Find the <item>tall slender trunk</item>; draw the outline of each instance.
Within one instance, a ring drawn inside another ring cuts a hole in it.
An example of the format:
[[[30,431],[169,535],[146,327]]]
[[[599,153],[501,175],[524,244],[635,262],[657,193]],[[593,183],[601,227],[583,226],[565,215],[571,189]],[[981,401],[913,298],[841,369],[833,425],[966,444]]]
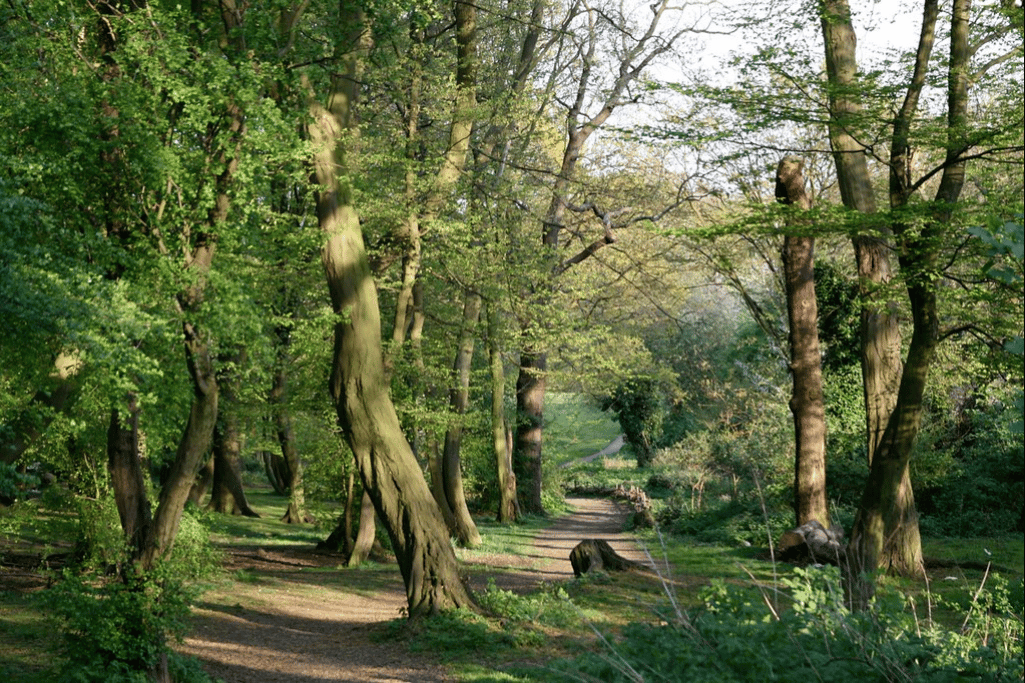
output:
[[[475,547],[481,543],[481,538],[467,507],[461,473],[461,462],[460,451],[463,426],[461,421],[468,408],[470,375],[474,346],[474,333],[479,321],[482,304],[482,297],[474,292],[467,292],[463,313],[463,321],[459,344],[453,364],[452,379],[454,384],[450,391],[450,407],[457,418],[446,431],[442,459],[442,476],[447,502],[452,512],[456,526],[454,530],[459,543],[466,547]]]
[[[826,429],[820,353],[818,335],[818,315],[814,281],[814,238],[800,233],[810,228],[791,218],[782,252],[783,270],[789,325],[790,362],[793,388],[790,404],[795,430],[795,518],[798,526],[814,520],[829,528],[830,522],[826,490]],[[807,212],[812,206],[805,191],[801,160],[787,156],[779,163],[776,178],[776,199]]]
[[[516,480],[512,459],[513,448],[511,431],[507,426],[505,415],[505,374],[499,338],[497,312],[493,306],[488,305],[488,332],[489,364],[492,392],[491,400],[493,448],[496,461],[497,481],[499,499],[496,516],[497,521],[505,523],[518,521],[520,513],[517,496]]]
[[[545,513],[542,497],[543,466],[542,455],[544,416],[544,404],[546,385],[546,353],[526,349],[521,351],[516,388],[516,443],[513,455],[513,463],[521,512],[540,515]]]
[[[878,568],[889,536],[901,531],[902,526],[913,525],[917,534],[917,518],[909,519],[900,507],[900,473],[907,470],[921,423],[927,378],[939,341],[937,273],[940,247],[944,242],[955,204],[959,200],[965,177],[965,162],[961,156],[967,148],[969,72],[970,52],[968,41],[970,0],[954,0],[951,13],[951,30],[948,78],[947,150],[931,216],[927,216],[923,225],[894,224],[898,252],[912,314],[913,330],[896,404],[873,459],[868,486],[862,499],[848,547],[848,556],[851,567],[846,587],[848,601],[854,608],[865,609],[874,592],[874,582],[865,577]],[[932,26],[936,16],[935,0],[926,0],[923,28],[916,67],[920,64],[923,81],[931,42]],[[921,576],[924,572],[920,551],[917,555],[896,558],[903,563],[898,569]],[[902,149],[900,125],[895,127],[894,149]],[[891,177],[891,190],[901,182]],[[912,109],[901,114],[910,116]],[[920,71],[916,68],[916,82]]]
[[[284,482],[288,489],[289,502],[281,521],[291,524],[298,524],[308,521],[306,513],[303,478],[303,467],[289,408],[287,392],[287,371],[284,366],[287,361],[287,352],[282,352],[270,396],[270,400],[274,413],[275,432],[280,448],[284,473],[287,475]]]

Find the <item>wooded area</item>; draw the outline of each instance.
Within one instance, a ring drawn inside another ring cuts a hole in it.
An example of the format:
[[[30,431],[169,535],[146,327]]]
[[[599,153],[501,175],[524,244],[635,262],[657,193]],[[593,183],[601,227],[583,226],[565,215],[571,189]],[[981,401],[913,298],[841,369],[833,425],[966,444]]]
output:
[[[861,2],[587,4],[569,0],[361,2],[194,0],[186,5],[153,0],[10,0],[0,10],[0,504],[12,511],[49,488],[116,508],[125,548],[111,563],[125,586],[146,586],[170,560],[187,505],[255,517],[244,491],[254,475],[288,499],[287,522],[316,525],[326,544],[356,566],[384,541],[402,569],[410,619],[478,605],[463,581],[453,545],[479,545],[475,515],[510,522],[557,507],[565,483],[546,446],[546,396],[552,391],[582,395],[617,418],[637,466],[674,480],[675,494],[654,516],[667,529],[706,510],[703,491],[711,479],[758,491],[764,514],[848,530],[842,568],[847,606],[869,609],[879,571],[923,578],[922,535],[990,535],[1025,531],[1023,476],[1023,12],[1018,0],[922,0],[882,6]],[[169,681],[166,656],[149,673]]]

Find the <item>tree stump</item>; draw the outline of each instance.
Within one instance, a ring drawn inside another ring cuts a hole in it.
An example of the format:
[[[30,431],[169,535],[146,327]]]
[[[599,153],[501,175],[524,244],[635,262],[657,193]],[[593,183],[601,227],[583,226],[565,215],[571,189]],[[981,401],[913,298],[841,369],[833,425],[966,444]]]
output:
[[[643,568],[642,564],[623,557],[614,551],[607,541],[599,539],[587,539],[581,542],[571,551],[570,560],[575,576],[579,577],[590,571],[602,570],[611,571],[623,571]]]

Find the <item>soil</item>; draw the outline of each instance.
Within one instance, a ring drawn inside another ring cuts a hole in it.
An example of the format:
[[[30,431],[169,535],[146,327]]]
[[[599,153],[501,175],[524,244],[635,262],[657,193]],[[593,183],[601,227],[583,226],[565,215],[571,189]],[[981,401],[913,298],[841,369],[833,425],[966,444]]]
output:
[[[342,682],[379,683],[433,683],[454,680],[430,656],[409,652],[404,642],[376,637],[404,611],[405,595],[397,569],[377,573],[371,586],[361,580],[355,590],[331,577],[339,559],[310,551],[276,550],[271,547],[236,547],[228,550],[229,566],[241,580],[232,583],[234,594],[217,596],[196,605],[192,631],[180,649],[199,658],[210,675],[230,683],[287,683]],[[509,554],[464,554],[471,587],[481,591],[492,577],[500,588],[524,593],[542,584],[573,579],[569,556],[574,546],[585,538],[606,539],[623,557],[651,564],[624,529],[627,508],[606,499],[572,498],[567,501],[573,510],[538,535],[532,544]]]

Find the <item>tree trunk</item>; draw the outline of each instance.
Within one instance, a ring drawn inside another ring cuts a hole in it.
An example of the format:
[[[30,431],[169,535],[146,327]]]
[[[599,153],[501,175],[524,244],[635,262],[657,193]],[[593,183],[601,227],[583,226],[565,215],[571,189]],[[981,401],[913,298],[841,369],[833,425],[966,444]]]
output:
[[[202,501],[213,482],[215,464],[214,459],[211,455],[202,465],[190,490],[187,502],[192,504],[198,507],[202,505]]]
[[[219,395],[213,360],[208,344],[187,322],[184,326],[189,370],[193,383],[193,400],[187,424],[177,449],[176,456],[160,494],[158,505],[151,529],[140,556],[140,563],[143,569],[148,571],[169,552],[178,530],[182,513],[196,476],[210,449],[214,430],[217,420]]]
[[[296,442],[296,438],[287,401],[287,372],[284,366],[288,361],[288,352],[280,349],[279,367],[275,374],[273,386],[269,398],[274,410],[275,433],[281,449],[281,460],[274,463],[279,466],[278,475],[284,475],[282,483],[289,496],[289,503],[281,520],[287,523],[297,524],[309,521],[306,516],[303,480],[303,467]]]
[[[873,459],[868,485],[860,505],[848,549],[849,572],[845,587],[849,604],[856,609],[865,609],[874,592],[874,583],[868,576],[884,563],[882,556],[889,536],[911,525],[917,536],[917,518],[908,516],[900,507],[901,481],[909,465],[915,441],[920,428],[927,377],[939,340],[939,320],[937,300],[937,269],[939,253],[955,204],[959,199],[964,183],[965,162],[961,156],[967,147],[969,71],[969,0],[954,0],[951,13],[950,57],[948,64],[948,89],[947,152],[932,214],[922,225],[895,224],[894,231],[898,241],[900,265],[905,277],[912,314],[913,330],[896,404]],[[923,28],[916,65],[921,67],[922,80],[931,45],[932,25],[936,18],[934,0],[926,0]],[[917,553],[889,557],[891,568],[916,576],[924,576],[920,547]],[[895,127],[894,150],[900,150],[901,124],[911,115],[906,102]],[[914,98],[914,82],[909,91],[909,100]],[[915,82],[920,74],[916,67]]]
[[[332,76],[327,108],[310,96],[310,138],[315,151],[313,160],[318,220],[326,239],[322,257],[333,309],[337,317],[330,387],[340,424],[356,460],[363,484],[388,532],[404,580],[409,618],[416,618],[450,608],[474,605],[459,576],[458,566],[441,513],[435,503],[401,427],[390,397],[382,355],[380,311],[349,179],[358,170],[346,154],[347,136],[355,132],[355,107],[364,49],[369,48],[367,27],[359,10],[344,3],[341,8],[337,47],[338,69]]]
[[[521,354],[516,389],[517,420],[516,427],[516,440],[513,463],[518,493],[519,505],[522,512],[533,514],[545,514],[542,498],[542,462],[543,416],[546,380],[546,353],[523,350]]]
[[[498,334],[498,325],[497,314],[493,306],[488,306],[488,328],[489,364],[492,392],[492,429],[493,445],[496,463],[498,493],[499,499],[496,517],[498,522],[508,523],[517,521],[520,514],[516,492],[516,480],[512,463],[513,444],[511,430],[508,429],[505,417],[505,374]]]
[[[789,327],[790,362],[793,386],[790,407],[793,416],[795,432],[795,506],[796,527],[813,520],[828,528],[830,523],[826,490],[826,473],[825,462],[826,430],[820,352],[819,348],[817,303],[814,284],[814,238],[799,234],[810,227],[788,218],[788,228],[797,227],[796,234],[786,234],[782,254]],[[779,163],[776,179],[776,199],[807,212],[812,205],[805,191],[802,169],[803,161],[788,156]]]
[[[452,373],[455,384],[450,391],[450,407],[457,417],[446,431],[442,460],[442,479],[448,504],[455,522],[455,534],[459,543],[465,547],[475,547],[481,543],[481,538],[467,507],[461,474],[461,463],[460,450],[463,425],[461,421],[468,407],[470,374],[474,345],[474,331],[479,321],[482,302],[480,295],[472,292],[467,292],[464,304],[463,323]]]
[[[138,409],[134,395],[129,397],[129,416],[126,423],[122,423],[117,408],[113,409],[107,436],[108,468],[121,524],[133,558],[138,557],[152,522],[151,513],[140,457],[138,433]]]
[[[356,538],[347,560],[347,566],[356,566],[366,561],[369,557],[376,541],[376,514],[373,502],[368,492],[364,490],[361,503],[359,523]]]
[[[223,416],[215,430],[213,444],[213,486],[208,509],[224,514],[242,515],[257,518],[261,517],[249,505],[242,485],[240,468],[242,438],[238,418],[233,411],[223,411]]]
[[[288,488],[287,483],[288,475],[286,462],[280,454],[269,451],[261,451],[259,455],[263,461],[265,473],[272,488],[277,495],[283,496],[288,494]]]
[[[860,325],[861,357],[866,425],[867,452],[870,466],[896,403],[902,372],[900,353],[901,342],[896,306],[889,298],[887,289],[892,276],[889,258],[889,227],[879,226],[877,235],[863,235],[853,238],[863,305]],[[855,137],[856,123],[862,109],[855,95],[857,88],[856,37],[847,0],[824,0],[821,6],[830,106],[829,134],[843,203],[848,208],[867,215],[875,214],[877,207],[863,144]],[[909,522],[886,533],[886,547],[877,558],[885,565],[897,565],[885,559],[922,555],[910,475],[907,471],[901,474],[901,494],[893,499],[895,504],[913,506],[900,510],[896,516]]]

